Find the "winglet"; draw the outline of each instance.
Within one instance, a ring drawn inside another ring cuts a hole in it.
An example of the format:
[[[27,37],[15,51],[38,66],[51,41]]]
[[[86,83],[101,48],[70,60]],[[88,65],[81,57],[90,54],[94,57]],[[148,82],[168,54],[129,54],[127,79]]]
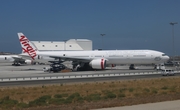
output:
[[[30,41],[28,39],[23,33],[17,33],[19,38],[20,43],[22,48],[22,52],[25,53],[26,53],[34,60],[37,55],[36,52],[38,51],[35,45]]]

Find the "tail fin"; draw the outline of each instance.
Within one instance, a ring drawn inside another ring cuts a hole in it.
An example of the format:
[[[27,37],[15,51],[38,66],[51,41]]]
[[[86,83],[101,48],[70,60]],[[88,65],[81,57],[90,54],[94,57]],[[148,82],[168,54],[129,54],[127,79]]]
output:
[[[25,53],[26,53],[34,60],[37,55],[36,51],[37,52],[38,51],[35,45],[30,41],[28,39],[23,33],[17,33],[19,38],[20,43],[22,48],[22,52]]]

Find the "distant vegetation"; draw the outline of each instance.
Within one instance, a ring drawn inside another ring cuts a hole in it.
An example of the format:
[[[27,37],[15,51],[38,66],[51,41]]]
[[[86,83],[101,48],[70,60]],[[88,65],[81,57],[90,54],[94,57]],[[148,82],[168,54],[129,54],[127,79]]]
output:
[[[69,84],[48,85],[27,87],[6,87],[0,89],[0,109],[7,109],[11,110],[12,109],[17,110],[21,109],[36,110],[47,110],[51,109],[52,110],[56,108],[61,108],[61,110],[86,110],[96,108],[119,106],[130,105],[142,103],[155,102],[161,101],[170,100],[180,99],[180,77],[169,77],[171,78],[149,79],[136,80],[122,81],[100,82],[87,83]]]

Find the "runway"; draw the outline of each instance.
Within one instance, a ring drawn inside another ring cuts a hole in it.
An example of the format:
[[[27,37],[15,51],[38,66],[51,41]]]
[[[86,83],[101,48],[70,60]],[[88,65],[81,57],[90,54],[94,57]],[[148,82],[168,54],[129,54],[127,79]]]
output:
[[[109,70],[97,71],[85,71],[77,72],[53,73],[44,72],[43,73],[42,68],[49,65],[34,65],[16,66],[12,66],[7,64],[5,65],[0,64],[0,78],[8,78],[27,77],[34,77],[43,76],[41,77],[50,76],[54,76],[75,75],[79,75],[98,74],[102,74],[106,73],[111,74],[117,73],[122,74],[127,73],[150,72],[155,72],[157,71],[152,69],[154,68],[150,66],[140,66],[138,70],[130,70],[129,71],[128,66],[120,66],[113,68]],[[163,77],[162,75],[158,74],[151,74],[149,75],[144,75],[118,76],[112,76],[100,77],[82,78],[64,79],[54,79],[30,81],[17,81],[1,82],[0,84],[1,88],[3,86],[19,86],[32,85],[36,85],[55,84],[61,84],[74,83],[93,82],[102,81],[127,80],[134,80],[148,78],[159,78]],[[180,76],[179,74],[175,74],[177,75],[174,77]],[[175,76],[171,76],[169,77],[173,77]]]
[[[35,76],[49,76],[66,75],[72,75],[77,74],[75,75],[88,74],[95,74],[99,73],[97,74],[110,73],[121,73],[138,72],[152,72],[156,70],[153,70],[153,67],[144,67],[144,66],[142,67],[138,70],[130,70],[129,71],[128,66],[119,66],[111,69],[110,67],[109,70],[92,71],[85,71],[73,72],[69,72],[61,73],[63,72],[55,73],[43,72],[43,67],[46,67],[50,65],[33,65],[17,66],[11,66],[10,64],[8,65],[9,64],[3,65],[1,63],[0,68],[0,78],[17,77]]]

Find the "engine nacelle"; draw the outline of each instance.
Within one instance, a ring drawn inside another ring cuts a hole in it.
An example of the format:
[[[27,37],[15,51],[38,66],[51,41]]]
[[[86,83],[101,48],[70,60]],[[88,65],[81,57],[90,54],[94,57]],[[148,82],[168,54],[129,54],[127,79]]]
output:
[[[25,60],[25,63],[28,64],[32,64],[32,61],[30,60]]]
[[[104,59],[96,59],[92,60],[89,64],[93,69],[105,69],[106,67],[106,60]]]

